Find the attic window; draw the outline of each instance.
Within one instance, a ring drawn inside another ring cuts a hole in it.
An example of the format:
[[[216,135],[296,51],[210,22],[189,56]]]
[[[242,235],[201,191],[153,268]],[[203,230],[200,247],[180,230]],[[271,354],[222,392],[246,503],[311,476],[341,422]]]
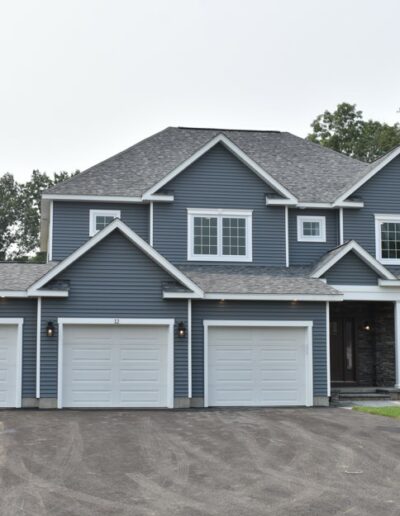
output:
[[[326,242],[326,228],[325,217],[321,216],[297,216],[297,238],[299,242]]]
[[[92,236],[103,229],[109,224],[116,218],[121,218],[120,210],[90,210],[89,236]]]

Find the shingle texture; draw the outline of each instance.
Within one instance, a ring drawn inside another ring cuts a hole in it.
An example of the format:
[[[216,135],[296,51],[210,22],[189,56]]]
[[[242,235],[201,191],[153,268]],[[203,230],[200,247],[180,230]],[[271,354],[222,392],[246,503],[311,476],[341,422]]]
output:
[[[201,288],[205,293],[238,294],[289,294],[332,295],[338,294],[337,290],[318,279],[309,278],[310,267],[292,267],[288,268],[234,265],[230,266],[222,265],[181,265],[179,269]]]
[[[0,263],[0,290],[18,291],[27,289],[34,283],[55,266],[58,262],[50,262],[46,264],[20,263],[8,262]]]
[[[212,129],[200,129],[169,127],[114,156],[90,168],[69,180],[55,186],[47,192],[56,194],[141,197],[144,193],[219,134],[223,134],[239,147],[246,154],[302,202],[332,202],[343,192],[369,171],[369,165],[286,132],[251,131]]]

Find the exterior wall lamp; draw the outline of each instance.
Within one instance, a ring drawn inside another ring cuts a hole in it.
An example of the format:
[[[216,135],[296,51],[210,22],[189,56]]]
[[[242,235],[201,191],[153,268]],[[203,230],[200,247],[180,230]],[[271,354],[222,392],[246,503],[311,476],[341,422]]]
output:
[[[365,322],[364,322],[363,326],[363,330],[367,332],[370,332],[372,329],[371,323],[367,321]]]
[[[186,329],[184,323],[181,321],[178,325],[178,337],[182,338],[186,336]]]
[[[55,329],[54,325],[52,321],[50,321],[47,323],[46,332],[47,337],[53,337],[55,333]]]

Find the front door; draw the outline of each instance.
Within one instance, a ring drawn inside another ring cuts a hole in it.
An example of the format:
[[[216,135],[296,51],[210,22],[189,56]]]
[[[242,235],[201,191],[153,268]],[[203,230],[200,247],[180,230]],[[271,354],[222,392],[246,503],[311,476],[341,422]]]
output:
[[[330,325],[330,344],[331,366],[331,381],[335,383],[347,383],[356,381],[355,362],[355,328],[354,319],[343,317],[332,318]]]

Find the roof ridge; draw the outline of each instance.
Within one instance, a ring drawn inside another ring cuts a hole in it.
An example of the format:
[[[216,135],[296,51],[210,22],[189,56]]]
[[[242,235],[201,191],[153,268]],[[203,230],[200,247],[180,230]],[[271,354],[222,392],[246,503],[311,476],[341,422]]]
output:
[[[176,126],[175,129],[192,130],[216,131],[227,132],[252,132],[265,133],[282,134],[282,131],[276,130],[271,130],[253,129],[249,129],[227,128],[223,128],[201,127],[179,126]]]

